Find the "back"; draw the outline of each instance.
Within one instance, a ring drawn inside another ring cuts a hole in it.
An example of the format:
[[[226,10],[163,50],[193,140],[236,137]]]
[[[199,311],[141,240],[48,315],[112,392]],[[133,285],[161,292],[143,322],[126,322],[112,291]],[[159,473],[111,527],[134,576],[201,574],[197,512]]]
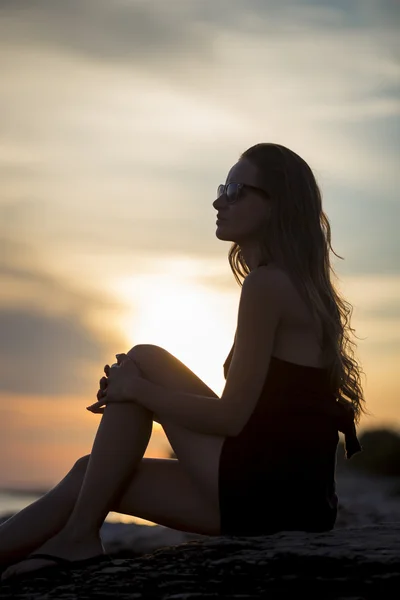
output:
[[[273,350],[271,355],[283,360],[301,365],[319,368],[324,368],[325,364],[322,364],[322,350],[321,346],[322,336],[322,324],[316,325],[312,317],[310,310],[300,295],[288,274],[278,267],[270,266],[267,268],[276,270],[285,276],[290,291],[287,296],[282,307],[283,313],[275,335]],[[234,343],[224,364],[224,375],[226,379],[234,348]]]
[[[287,273],[285,273],[290,291],[289,297],[283,307],[283,315],[276,334],[273,355],[287,361],[306,366],[321,368],[325,366],[321,361],[322,357],[322,324],[316,325],[309,308],[305,303]]]

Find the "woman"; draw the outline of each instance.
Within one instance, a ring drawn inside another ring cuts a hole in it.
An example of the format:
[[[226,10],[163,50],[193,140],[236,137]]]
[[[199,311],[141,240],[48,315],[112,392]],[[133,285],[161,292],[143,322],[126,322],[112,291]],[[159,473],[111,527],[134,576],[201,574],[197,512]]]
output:
[[[242,286],[235,341],[224,365],[226,384],[221,399],[176,358],[160,347],[140,344],[118,358],[117,366],[106,365],[96,403],[87,409],[103,414],[90,456],[81,457],[66,476],[53,490],[0,526],[0,561],[12,563],[2,578],[71,561],[72,567],[86,565],[104,555],[99,530],[109,510],[141,517],[172,528],[209,535],[261,535],[283,530],[328,531],[334,527],[338,500],[335,490],[335,465],[339,430],[345,432],[347,457],[360,450],[354,425],[365,411],[358,364],[352,356],[349,319],[352,307],[335,290],[329,256],[331,235],[329,222],[322,208],[320,191],[309,165],[294,152],[278,144],[266,143],[250,147],[230,170],[225,185],[220,185],[213,206],[218,211],[217,238],[233,242],[228,259],[237,283]],[[142,458],[151,435],[153,420],[162,425],[178,459]]]

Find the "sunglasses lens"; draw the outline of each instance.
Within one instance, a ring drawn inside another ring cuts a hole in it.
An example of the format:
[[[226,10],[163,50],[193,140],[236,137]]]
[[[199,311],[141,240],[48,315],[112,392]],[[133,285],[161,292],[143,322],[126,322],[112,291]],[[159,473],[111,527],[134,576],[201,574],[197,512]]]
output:
[[[220,184],[217,189],[217,198],[224,194],[225,190],[225,186],[222,184]]]
[[[236,201],[237,197],[238,187],[236,183],[230,183],[229,185],[228,183],[226,194],[227,192],[227,198],[229,203],[233,203]]]
[[[238,185],[234,182],[230,183],[226,186],[222,184],[219,185],[217,189],[217,197],[219,197],[225,193],[227,197],[228,203],[234,203],[237,199],[238,189]]]

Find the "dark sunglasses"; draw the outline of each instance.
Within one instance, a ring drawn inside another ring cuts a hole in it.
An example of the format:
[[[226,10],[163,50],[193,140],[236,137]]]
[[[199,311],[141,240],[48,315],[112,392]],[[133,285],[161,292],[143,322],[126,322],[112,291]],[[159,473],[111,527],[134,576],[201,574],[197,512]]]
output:
[[[229,204],[233,204],[239,200],[242,188],[248,188],[256,190],[264,195],[268,197],[268,194],[263,190],[257,187],[250,185],[242,183],[230,182],[228,185],[220,184],[217,189],[217,199],[225,193]]]

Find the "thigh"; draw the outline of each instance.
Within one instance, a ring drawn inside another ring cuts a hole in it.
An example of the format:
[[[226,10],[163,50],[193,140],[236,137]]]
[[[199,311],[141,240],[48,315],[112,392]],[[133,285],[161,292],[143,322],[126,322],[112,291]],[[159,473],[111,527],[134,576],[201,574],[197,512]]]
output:
[[[135,472],[133,477],[115,506],[111,507],[113,511],[142,518],[158,524],[178,530],[206,535],[220,535],[220,520],[219,511],[200,492],[178,460],[174,459],[152,458],[143,458]]]
[[[209,387],[192,371],[182,362],[172,354],[160,346],[149,344],[138,344],[126,353],[135,361],[141,372],[143,377],[157,384],[171,389],[175,389],[195,394],[217,397],[217,394]]]
[[[163,421],[161,418],[161,424],[170,443],[180,463],[185,470],[188,476],[199,491],[215,508],[219,510],[219,465],[222,448],[225,438],[218,436],[195,432],[187,429],[171,421]]]
[[[161,418],[156,420],[161,424],[170,443],[180,463],[201,494],[211,502],[213,506],[219,509],[219,466],[220,456],[225,437],[195,432],[187,429],[171,421]],[[218,396],[208,386],[177,358],[159,346],[153,345],[137,345],[128,353],[137,363],[144,377],[157,384],[166,387],[201,395]]]

